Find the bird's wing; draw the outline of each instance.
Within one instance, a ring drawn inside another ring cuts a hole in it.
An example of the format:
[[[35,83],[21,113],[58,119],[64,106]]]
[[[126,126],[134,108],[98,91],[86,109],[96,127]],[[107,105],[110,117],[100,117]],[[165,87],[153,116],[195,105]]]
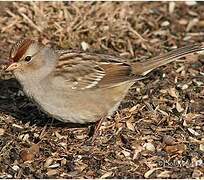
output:
[[[107,87],[105,88],[116,86],[121,83],[129,80],[134,78],[131,76],[132,70],[130,65],[124,62],[121,62],[119,58],[112,56],[100,54],[94,54],[82,52],[76,51],[78,52],[68,50],[66,51],[57,51],[60,55],[54,74],[55,78],[57,75],[62,80],[66,82],[73,89],[80,89],[80,90],[92,88],[98,88]]]

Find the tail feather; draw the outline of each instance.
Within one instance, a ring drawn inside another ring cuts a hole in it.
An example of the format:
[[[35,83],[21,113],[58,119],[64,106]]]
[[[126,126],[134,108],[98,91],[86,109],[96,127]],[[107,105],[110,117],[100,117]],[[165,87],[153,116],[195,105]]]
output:
[[[178,59],[186,56],[187,55],[198,52],[203,51],[204,51],[204,44],[202,43],[198,44],[190,45],[184,47],[173,50],[163,55],[162,55],[152,58],[145,62],[135,63],[135,68],[134,70],[135,74],[144,75],[145,75],[156,68],[164,65],[174,61]]]

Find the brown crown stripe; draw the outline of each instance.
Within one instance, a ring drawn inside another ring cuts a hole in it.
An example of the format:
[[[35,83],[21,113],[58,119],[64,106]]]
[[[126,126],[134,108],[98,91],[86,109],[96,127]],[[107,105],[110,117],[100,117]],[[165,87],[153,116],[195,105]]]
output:
[[[30,39],[26,39],[22,41],[16,50],[16,55],[15,53],[14,57],[10,57],[13,61],[14,62],[18,62],[22,57],[28,48],[34,41]]]

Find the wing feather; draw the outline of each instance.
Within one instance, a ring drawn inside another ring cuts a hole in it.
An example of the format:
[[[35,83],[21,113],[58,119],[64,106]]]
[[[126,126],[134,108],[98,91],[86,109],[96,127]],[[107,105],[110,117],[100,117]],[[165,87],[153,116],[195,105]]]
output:
[[[130,75],[132,71],[131,66],[128,64],[120,61],[116,57],[99,54],[95,54],[80,52],[75,52],[68,50],[70,51],[60,51],[60,55],[58,63],[56,67],[55,75],[62,76],[65,82],[70,85],[71,84],[72,89],[84,90],[86,89],[102,87],[110,87],[115,86],[123,82],[131,79]]]

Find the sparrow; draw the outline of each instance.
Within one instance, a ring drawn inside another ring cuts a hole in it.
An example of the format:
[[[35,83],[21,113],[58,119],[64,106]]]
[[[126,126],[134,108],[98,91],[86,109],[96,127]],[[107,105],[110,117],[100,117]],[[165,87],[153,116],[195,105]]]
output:
[[[150,72],[154,69],[172,62],[189,54],[199,52],[204,50],[204,43],[198,43],[179,48],[162,55],[149,59],[143,62],[137,62],[131,63],[124,58],[105,54],[86,52],[78,50],[56,50],[32,39],[26,38],[18,41],[14,44],[10,52],[9,59],[10,63],[6,70],[12,72],[16,79],[19,81],[22,86],[24,91],[41,109],[52,117],[64,122],[81,123],[98,122],[98,125],[95,131],[97,132],[104,118],[112,116],[117,109],[121,102],[128,92],[131,86],[143,76]]]

